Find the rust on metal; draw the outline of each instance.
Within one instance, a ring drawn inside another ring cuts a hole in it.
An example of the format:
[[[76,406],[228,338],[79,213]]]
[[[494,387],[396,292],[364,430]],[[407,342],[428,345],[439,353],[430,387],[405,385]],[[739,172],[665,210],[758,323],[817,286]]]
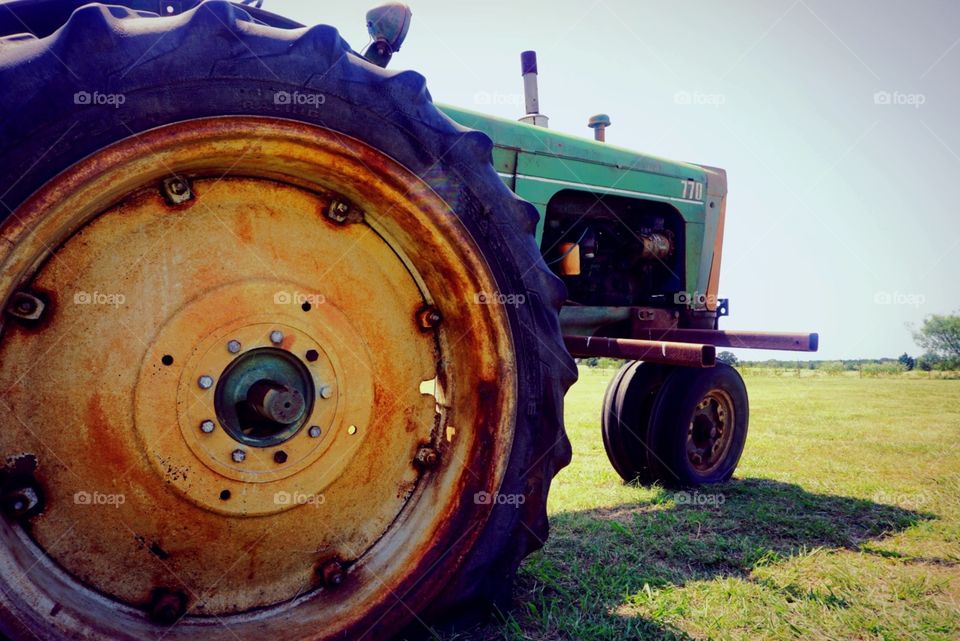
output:
[[[735,427],[735,415],[734,404],[728,393],[721,389],[711,389],[695,408],[688,430],[686,441],[686,454],[691,465],[702,474],[710,474],[722,465],[732,444]]]
[[[164,625],[170,625],[175,623],[185,614],[187,605],[187,597],[183,591],[164,588],[158,588],[153,591],[148,609],[149,618],[156,623]]]
[[[178,176],[175,176],[164,179],[161,185],[161,192],[168,203],[172,205],[177,205],[185,203],[193,198],[192,190],[187,179]]]
[[[341,198],[336,198],[331,200],[326,210],[327,217],[336,223],[342,225],[356,223],[362,223],[364,220],[364,212],[349,202]]]
[[[343,583],[345,576],[345,571],[340,561],[336,560],[330,560],[321,565],[318,570],[323,586],[329,588],[334,588],[338,587]]]
[[[424,307],[417,312],[417,322],[420,328],[426,331],[434,329],[440,325],[443,317],[437,307],[432,305]]]
[[[623,339],[599,337],[564,336],[564,342],[573,357],[604,357],[621,358],[666,364],[696,367],[711,367],[715,365],[715,349],[713,345],[683,343],[651,340]]]
[[[413,462],[422,469],[433,469],[439,464],[440,458],[436,449],[431,446],[421,446],[418,449]]]
[[[241,117],[200,119],[151,130],[85,158],[35,194],[0,226],[0,292],[5,300],[24,287],[50,293],[56,311],[37,332],[6,327],[0,346],[0,398],[8,429],[0,432],[0,459],[36,451],[41,459],[35,473],[45,495],[43,517],[30,521],[31,545],[0,529],[0,606],[64,639],[76,624],[96,631],[97,638],[155,638],[155,623],[121,613],[155,604],[154,589],[176,576],[182,585],[216,587],[190,596],[190,610],[166,634],[168,641],[246,638],[357,638],[375,623],[403,617],[392,594],[404,594],[408,606],[418,612],[434,599],[481,532],[492,508],[462,498],[499,489],[510,454],[516,409],[516,366],[508,316],[503,306],[464,304],[469,292],[497,291],[497,282],[472,238],[435,191],[389,157],[342,134],[287,120]],[[330,386],[300,430],[283,443],[262,447],[238,444],[221,426],[213,398],[228,363],[259,347],[283,350],[303,361],[318,385]],[[292,619],[288,601],[318,587],[315,550],[350,568],[350,580],[321,598],[299,599]],[[170,174],[189,176],[193,205],[173,209],[157,187]],[[333,194],[339,194],[365,214],[363,224],[335,226],[325,217]],[[470,461],[470,465],[437,466],[427,477],[410,459],[423,443],[433,443],[441,459]],[[424,333],[413,315],[428,303],[444,310],[443,322]],[[229,629],[209,625],[210,617],[252,612],[256,619],[235,618]],[[351,268],[332,276],[329,265],[348,251]],[[163,594],[163,610],[176,612],[175,601]],[[436,395],[420,391],[425,381],[435,381]],[[283,331],[280,345],[269,341],[272,330]],[[197,384],[203,374],[215,379],[206,389]],[[61,604],[57,617],[49,618],[50,602]],[[232,451],[243,448],[243,463],[232,461]]]
[[[813,352],[818,351],[818,333],[757,332],[728,330],[688,329],[635,329],[635,336],[641,339],[659,341],[671,341],[681,343],[706,343],[721,347]]]
[[[35,295],[27,292],[18,291],[12,294],[6,308],[8,314],[23,321],[36,321],[40,320],[45,310],[46,305],[42,299]]]

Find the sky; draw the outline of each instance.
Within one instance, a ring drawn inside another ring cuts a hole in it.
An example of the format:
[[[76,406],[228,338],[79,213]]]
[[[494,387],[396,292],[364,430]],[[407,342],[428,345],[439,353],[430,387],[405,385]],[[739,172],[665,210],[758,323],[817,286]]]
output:
[[[588,116],[602,112],[611,116],[607,142],[645,153],[726,168],[730,188],[719,295],[731,299],[730,312],[720,328],[778,331],[819,331],[821,348],[816,358],[834,359],[919,354],[910,332],[927,314],[960,312],[960,218],[956,198],[960,161],[960,2],[927,0],[767,0],[737,1],[691,0],[503,1],[411,0],[413,18],[407,40],[389,67],[423,73],[434,100],[509,118],[522,116],[521,50],[538,51],[541,111],[550,117],[550,128],[589,137]],[[368,41],[363,15],[376,3],[266,0],[263,8],[311,24],[335,25],[355,50],[362,50]],[[741,351],[746,358],[790,357],[788,352]]]

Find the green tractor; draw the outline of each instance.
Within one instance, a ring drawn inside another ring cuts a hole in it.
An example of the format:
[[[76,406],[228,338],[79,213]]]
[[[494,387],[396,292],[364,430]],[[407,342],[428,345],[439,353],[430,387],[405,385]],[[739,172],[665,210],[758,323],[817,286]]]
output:
[[[615,357],[627,360],[607,390],[601,424],[609,459],[625,480],[679,486],[728,481],[736,467],[747,432],[747,394],[739,374],[714,360],[716,346],[815,350],[816,336],[719,331],[728,304],[717,297],[726,190],[723,170],[654,158],[603,144],[607,116],[591,118],[595,141],[551,132],[537,102],[535,54],[521,57],[528,113],[515,123],[433,103],[422,75],[385,68],[408,32],[411,14],[403,5],[385,5],[367,14],[371,45],[358,54],[329,25],[307,27],[247,3],[191,0],[14,0],[0,4],[0,221],[3,309],[0,343],[0,454],[0,634],[8,639],[223,640],[385,639],[435,625],[462,625],[507,602],[516,567],[547,538],[546,500],[551,481],[572,456],[563,426],[563,396],[578,374],[574,357]]]

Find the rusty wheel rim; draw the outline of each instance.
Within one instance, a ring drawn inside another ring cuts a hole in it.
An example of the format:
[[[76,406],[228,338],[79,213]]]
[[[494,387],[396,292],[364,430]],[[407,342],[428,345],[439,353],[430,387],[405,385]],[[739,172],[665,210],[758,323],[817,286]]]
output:
[[[69,630],[83,638],[126,637],[177,620],[165,638],[230,639],[247,625],[275,639],[325,638],[408,617],[442,586],[442,579],[477,536],[492,506],[472,500],[476,492],[495,492],[505,469],[514,423],[516,383],[509,321],[502,306],[474,304],[473,292],[496,291],[496,281],[472,238],[428,185],[386,156],[356,140],[322,128],[272,119],[238,117],[199,120],[153,130],[97,153],[51,182],[4,224],[2,287],[8,302],[25,290],[47,302],[40,322],[7,322],[0,348],[0,410],[19,428],[0,435],[8,488],[34,482],[42,495],[41,508],[4,526],[0,560],[1,606],[53,636]],[[242,401],[288,430],[266,426],[266,440],[242,441],[217,403],[228,378],[235,407]],[[273,374],[231,374],[250,353],[277,359],[258,366]],[[298,397],[297,419],[287,424],[282,402]],[[58,604],[58,617],[49,618],[50,602]]]
[[[687,458],[692,467],[700,473],[709,474],[721,466],[732,444],[735,419],[732,398],[722,389],[712,389],[703,397],[694,410],[688,429],[686,444]]]

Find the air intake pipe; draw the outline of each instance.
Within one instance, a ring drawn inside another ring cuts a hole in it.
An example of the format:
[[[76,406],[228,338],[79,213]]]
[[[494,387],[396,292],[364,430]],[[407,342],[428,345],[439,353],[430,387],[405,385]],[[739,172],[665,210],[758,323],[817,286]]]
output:
[[[526,115],[520,118],[521,122],[547,128],[549,118],[539,112],[538,79],[537,59],[535,51],[523,51],[521,55],[521,68],[524,84],[525,103]]]

